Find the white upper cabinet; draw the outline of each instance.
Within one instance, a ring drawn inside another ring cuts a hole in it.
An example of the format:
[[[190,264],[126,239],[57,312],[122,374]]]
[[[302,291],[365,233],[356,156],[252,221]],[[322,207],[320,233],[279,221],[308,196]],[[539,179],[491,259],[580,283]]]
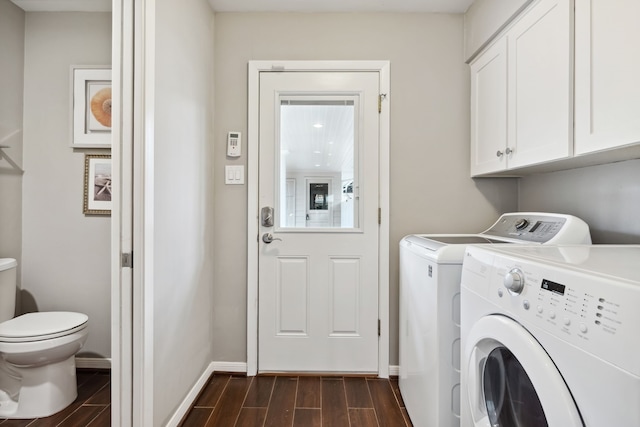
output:
[[[640,142],[640,25],[638,21],[640,17],[640,0],[581,0],[576,3],[575,20],[575,155],[601,151]]]
[[[500,38],[471,64],[471,172],[472,176],[506,168],[506,160],[504,153],[507,142],[507,47],[506,38]]]
[[[511,153],[508,158],[508,168],[515,168],[568,157],[572,154],[573,142],[573,32],[570,24],[573,20],[573,2],[565,0],[542,0],[520,19],[508,33],[509,85],[508,149]]]
[[[573,139],[573,49],[573,0],[540,0],[528,10],[488,48],[481,53],[471,64],[471,175],[475,176],[508,170],[564,158],[572,155]]]

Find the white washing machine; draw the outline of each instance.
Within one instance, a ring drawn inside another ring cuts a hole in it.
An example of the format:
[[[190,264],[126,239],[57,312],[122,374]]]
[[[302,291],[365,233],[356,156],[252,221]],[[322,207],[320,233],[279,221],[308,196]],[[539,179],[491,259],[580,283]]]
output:
[[[583,221],[567,214],[528,213],[505,213],[488,230],[477,234],[427,234],[406,236],[400,243],[400,277],[399,386],[407,411],[415,427],[454,427],[460,424],[460,277],[465,249],[469,244],[522,243],[546,244],[557,243],[589,244],[591,240],[588,225]]]
[[[574,427],[640,426],[640,246],[498,246],[492,247],[469,247],[464,260],[461,286],[462,318],[461,330],[462,346],[462,412],[461,423],[463,427],[488,426],[527,427],[531,426]]]

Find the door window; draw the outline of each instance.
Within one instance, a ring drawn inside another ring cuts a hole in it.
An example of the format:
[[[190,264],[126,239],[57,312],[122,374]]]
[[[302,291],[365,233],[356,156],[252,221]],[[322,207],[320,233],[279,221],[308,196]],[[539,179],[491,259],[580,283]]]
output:
[[[504,347],[498,347],[489,353],[483,370],[483,388],[487,412],[492,427],[548,427],[547,421],[540,400],[532,383],[524,369],[514,354]]]
[[[359,221],[358,166],[357,122],[358,112],[358,95],[281,95],[279,114],[279,167],[276,174],[277,186],[280,190],[278,202],[280,206],[279,229],[324,229],[328,228],[347,229],[358,228]]]

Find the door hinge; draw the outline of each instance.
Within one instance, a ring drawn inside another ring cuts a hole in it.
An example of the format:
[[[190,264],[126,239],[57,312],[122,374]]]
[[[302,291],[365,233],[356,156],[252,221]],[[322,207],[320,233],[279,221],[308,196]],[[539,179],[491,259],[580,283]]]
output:
[[[378,335],[380,338],[381,334],[381,322],[379,318],[378,320]]]
[[[378,211],[378,224],[381,225],[381,209],[379,206]]]
[[[121,256],[121,266],[122,268],[126,267],[131,268],[133,267],[133,252],[128,252],[130,253],[122,253]]]
[[[379,94],[378,101],[378,112],[381,113],[382,109],[382,101],[386,98],[387,94]]]

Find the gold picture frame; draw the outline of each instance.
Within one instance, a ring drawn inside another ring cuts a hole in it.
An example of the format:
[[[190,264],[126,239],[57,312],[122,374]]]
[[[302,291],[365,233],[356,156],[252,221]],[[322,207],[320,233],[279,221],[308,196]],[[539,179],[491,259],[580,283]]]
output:
[[[86,154],[85,157],[84,180],[84,192],[83,213],[86,215],[111,215],[112,200],[111,197],[112,193],[111,180],[112,164],[110,155]]]

